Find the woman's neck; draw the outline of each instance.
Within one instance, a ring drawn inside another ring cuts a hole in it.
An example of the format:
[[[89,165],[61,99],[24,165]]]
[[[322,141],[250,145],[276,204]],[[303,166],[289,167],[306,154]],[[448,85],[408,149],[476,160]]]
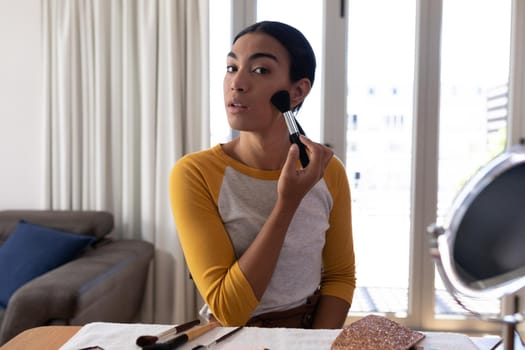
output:
[[[240,137],[222,146],[224,150],[231,157],[252,168],[264,170],[280,170],[285,163],[290,145],[287,132],[280,135],[272,135],[272,137],[264,137],[248,132],[241,132]]]

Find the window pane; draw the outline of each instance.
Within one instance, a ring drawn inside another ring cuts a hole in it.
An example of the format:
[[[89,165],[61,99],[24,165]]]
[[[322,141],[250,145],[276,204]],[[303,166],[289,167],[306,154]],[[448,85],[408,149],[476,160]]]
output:
[[[323,1],[309,1],[306,7],[304,0],[265,0],[257,2],[257,21],[267,20],[283,22],[293,26],[302,32],[310,43],[316,55],[317,65],[316,74],[313,87],[309,95],[306,99],[297,116],[297,120],[301,125],[309,138],[315,141],[320,141],[321,119],[321,70],[323,58],[322,53],[322,35],[323,31],[322,27],[323,5]]]
[[[227,142],[231,139],[231,130],[227,121],[224,104],[223,91],[223,79],[226,72],[226,55],[230,51],[231,43],[231,1],[224,1],[210,1],[209,6],[209,34],[210,46],[209,50],[210,98],[210,145]]]
[[[402,317],[407,316],[408,304],[411,174],[415,24],[416,0],[405,1],[377,0],[349,0],[348,61],[348,90],[347,153],[346,166],[351,186],[353,202],[353,218],[358,284],[350,314],[377,312]]]
[[[443,7],[441,66],[440,118],[438,178],[438,221],[443,222],[457,193],[465,183],[478,169],[503,150],[506,142],[511,16],[511,0],[464,0],[460,1],[444,0]],[[436,297],[435,312],[439,315],[468,314],[449,297],[439,277],[436,272]],[[480,312],[497,314],[499,310],[499,302],[475,302],[465,300],[464,303]]]

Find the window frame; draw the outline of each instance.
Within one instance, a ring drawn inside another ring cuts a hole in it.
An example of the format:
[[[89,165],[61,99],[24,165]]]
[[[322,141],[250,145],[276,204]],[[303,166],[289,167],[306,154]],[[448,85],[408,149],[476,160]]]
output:
[[[414,113],[412,163],[412,186],[410,248],[410,278],[408,300],[408,313],[406,318],[392,318],[398,322],[413,328],[431,331],[448,331],[476,333],[500,333],[501,325],[474,319],[463,320],[446,318],[436,318],[434,314],[434,266],[429,253],[427,226],[436,221],[437,205],[440,77],[440,63],[441,27],[443,0],[417,0],[416,9],[416,31],[414,89]],[[346,160],[345,129],[340,126],[346,124],[347,56],[346,45],[339,45],[347,42],[348,14],[348,0],[323,0],[324,60],[321,82],[322,105],[321,109],[324,116],[321,128],[321,141],[333,148],[336,155],[342,160]],[[509,89],[508,146],[525,140],[525,58],[525,0],[512,0],[511,47]],[[229,0],[232,4],[232,38],[238,31],[256,20],[257,0]],[[349,316],[346,322],[353,322],[358,318]]]

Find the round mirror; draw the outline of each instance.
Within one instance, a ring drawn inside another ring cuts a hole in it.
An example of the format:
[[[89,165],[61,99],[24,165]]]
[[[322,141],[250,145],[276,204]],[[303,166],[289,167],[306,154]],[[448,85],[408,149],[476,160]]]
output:
[[[499,298],[525,287],[525,148],[520,146],[513,148],[497,157],[481,169],[461,190],[452,206],[449,219],[445,227],[432,227],[434,255],[439,251],[439,263],[444,264],[439,270],[457,292],[473,297],[482,297]]]
[[[448,291],[462,305],[459,299],[460,295],[469,297],[495,300],[514,293],[525,287],[525,146],[516,146],[497,157],[479,170],[473,178],[462,188],[452,206],[449,218],[443,227],[432,225],[428,228],[431,235],[431,253],[439,273]],[[525,349],[525,346],[515,328],[517,323],[523,321],[523,314],[517,313],[503,316],[497,319],[505,323],[503,344],[505,350]]]

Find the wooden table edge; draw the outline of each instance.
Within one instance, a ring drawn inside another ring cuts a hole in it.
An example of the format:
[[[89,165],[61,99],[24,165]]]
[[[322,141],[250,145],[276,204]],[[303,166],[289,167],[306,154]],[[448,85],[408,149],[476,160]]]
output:
[[[79,331],[83,327],[79,326],[41,326],[25,330],[0,347],[0,350],[57,350]]]

